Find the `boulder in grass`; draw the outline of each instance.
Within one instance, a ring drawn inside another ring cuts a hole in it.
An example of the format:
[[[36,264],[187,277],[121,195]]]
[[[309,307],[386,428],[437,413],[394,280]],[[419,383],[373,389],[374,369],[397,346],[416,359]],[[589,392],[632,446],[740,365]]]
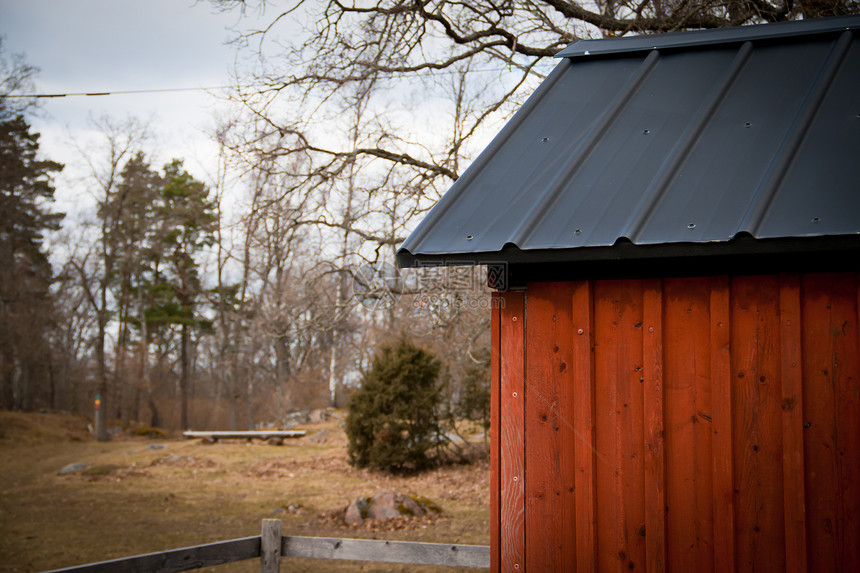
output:
[[[347,525],[354,526],[362,525],[368,516],[368,508],[372,498],[361,497],[352,501],[347,508],[344,517],[344,521]]]
[[[363,525],[366,519],[383,520],[395,518],[422,516],[428,513],[428,509],[437,509],[433,507],[429,507],[423,500],[418,500],[406,495],[389,492],[381,492],[372,498],[362,497],[355,499],[347,508],[344,518],[345,523],[352,526]]]
[[[318,423],[325,422],[328,418],[328,413],[326,409],[314,409],[309,414],[309,423]]]
[[[397,517],[412,516],[420,516],[426,514],[426,509],[411,497],[390,492],[381,492],[374,497],[368,509],[368,517],[374,519],[388,519]]]
[[[86,469],[87,465],[82,462],[76,462],[67,465],[61,469],[58,473],[60,475],[64,475],[81,472]]]

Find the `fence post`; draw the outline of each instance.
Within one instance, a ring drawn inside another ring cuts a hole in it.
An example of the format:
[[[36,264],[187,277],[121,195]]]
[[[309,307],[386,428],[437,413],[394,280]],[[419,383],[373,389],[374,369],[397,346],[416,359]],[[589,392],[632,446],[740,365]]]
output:
[[[281,521],[276,519],[263,519],[261,533],[261,573],[280,573],[281,544]]]

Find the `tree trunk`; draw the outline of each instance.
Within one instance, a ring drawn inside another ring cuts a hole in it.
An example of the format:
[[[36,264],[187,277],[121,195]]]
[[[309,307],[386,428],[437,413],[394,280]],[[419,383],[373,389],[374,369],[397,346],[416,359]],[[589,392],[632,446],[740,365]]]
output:
[[[2,408],[9,410],[13,409],[14,403],[13,381],[14,375],[14,362],[10,352],[2,351],[0,354],[0,369],[2,369]]]
[[[154,400],[154,396],[150,388],[147,399],[148,406],[150,409],[150,426],[155,428],[161,426],[161,421],[160,414],[158,410],[157,406]]]
[[[94,432],[97,441],[108,441],[107,423],[106,416],[107,393],[108,387],[106,358],[105,354],[106,334],[106,289],[102,289],[101,308],[98,313],[98,335],[96,347],[96,355],[98,379],[98,383],[94,413]]]
[[[337,385],[338,381],[337,374],[337,364],[338,360],[337,349],[338,351],[337,341],[335,340],[332,344],[329,367],[329,405],[332,407],[337,407]]]
[[[141,392],[141,388],[139,382],[135,385],[131,402],[127,411],[127,422],[129,425],[133,422],[139,421],[139,411]]]
[[[228,400],[229,404],[229,429],[232,431],[238,431],[238,413],[237,404],[239,397],[231,392]]]
[[[253,382],[251,376],[248,376],[246,399],[246,406],[247,428],[249,430],[255,430],[255,423],[253,407]]]
[[[129,298],[125,288],[123,288],[120,307],[118,311],[119,325],[119,329],[117,341],[115,369],[113,379],[115,419],[123,419],[123,410],[127,396],[127,390],[128,378],[126,370],[126,345],[128,333],[128,325],[127,316],[129,305]],[[125,414],[127,421],[128,413],[127,408]]]
[[[181,429],[185,430],[189,429],[188,406],[189,382],[189,365],[188,346],[189,338],[188,325],[183,323],[181,329],[180,362],[180,396],[181,418]]]

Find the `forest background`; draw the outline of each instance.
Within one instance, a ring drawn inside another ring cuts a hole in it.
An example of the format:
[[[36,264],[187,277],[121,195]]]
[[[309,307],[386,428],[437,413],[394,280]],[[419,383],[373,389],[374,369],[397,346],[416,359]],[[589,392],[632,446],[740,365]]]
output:
[[[155,165],[152,150],[157,135],[138,118],[95,118],[96,140],[80,143],[79,164],[87,197],[84,217],[65,219],[52,202],[61,165],[42,155],[30,118],[38,109],[36,64],[0,49],[0,408],[22,410],[60,410],[92,415],[98,399],[97,437],[105,440],[111,427],[139,423],[168,428],[251,429],[262,423],[281,423],[290,411],[345,404],[380,344],[409,336],[441,358],[440,387],[448,415],[480,417],[489,386],[489,294],[481,267],[396,270],[392,264],[397,246],[555,65],[554,55],[576,39],[668,32],[841,15],[860,11],[857,0],[611,0],[583,3],[560,0],[387,0],[332,2],[266,2],[268,24],[234,39],[239,60],[210,138],[216,144],[215,169],[202,177],[190,173],[181,157]],[[210,0],[212,8],[243,13],[259,6],[242,0]]]

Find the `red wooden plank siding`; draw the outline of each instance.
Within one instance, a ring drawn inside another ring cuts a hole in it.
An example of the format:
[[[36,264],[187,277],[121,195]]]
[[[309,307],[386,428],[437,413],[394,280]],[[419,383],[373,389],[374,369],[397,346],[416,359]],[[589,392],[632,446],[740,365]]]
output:
[[[805,573],[807,569],[805,521],[803,446],[802,364],[800,295],[799,278],[797,274],[785,274],[780,276],[780,331],[781,353],[783,461],[786,562],[786,573]]]
[[[830,284],[830,331],[832,342],[832,351],[830,368],[835,400],[835,410],[832,414],[835,422],[835,468],[836,472],[835,523],[836,549],[842,571],[857,570],[860,566],[860,525],[858,513],[860,506],[860,415],[860,371],[858,371],[857,296],[856,275],[823,275],[822,280]]]
[[[616,316],[617,292],[612,286],[619,285],[620,281],[610,282],[600,281],[593,284],[594,325],[593,329],[594,345],[593,379],[595,412],[594,440],[597,457],[597,463],[594,469],[596,479],[595,490],[597,501],[596,530],[596,545],[599,572],[617,571],[617,553],[624,550],[619,547],[616,529],[616,518],[620,511],[617,478],[616,434],[618,415],[615,410],[618,381],[613,358],[624,353],[618,352],[619,342]]]
[[[782,393],[780,380],[779,307],[779,283],[775,276],[751,276],[732,278],[732,303],[731,336],[733,385],[733,418],[734,481],[736,490],[736,565],[738,569],[761,571],[785,571],[785,552],[782,459]]]
[[[842,547],[844,562],[860,568],[860,520],[860,273],[846,276],[848,282],[853,278],[853,293],[847,292],[848,296],[853,294],[853,315],[849,308],[845,318],[847,322],[844,351],[847,358],[842,364],[851,365],[843,370],[844,378],[840,389],[844,398],[840,403],[841,407],[839,432],[841,436],[838,455],[841,462],[841,481],[838,487],[842,488],[844,492],[843,500]],[[853,338],[853,349],[849,340]]]
[[[589,573],[597,570],[596,520],[597,512],[597,500],[595,482],[595,468],[598,458],[594,445],[594,426],[596,413],[594,407],[594,350],[593,337],[594,315],[592,285],[587,281],[572,282],[572,312],[574,414],[574,445],[575,487],[574,494],[576,534],[576,573]]]
[[[710,278],[710,344],[712,411],[713,486],[714,542],[714,569],[719,572],[734,570],[734,553],[734,501],[732,435],[732,390],[730,328],[730,314],[731,308],[729,278],[725,276]]]
[[[524,368],[525,360],[523,339],[525,318],[523,293],[509,292],[503,294],[504,308],[500,309],[500,340],[501,352],[500,367],[501,407],[500,458],[501,570],[506,573],[518,573],[524,570],[525,547],[524,542],[524,522],[526,518],[524,503],[524,450],[525,446],[524,405]]]
[[[618,519],[626,554],[625,558],[618,557],[622,570],[643,569],[646,563],[644,473],[645,454],[644,449],[644,413],[643,323],[644,319],[643,308],[644,284],[638,281],[627,281],[626,298],[627,310],[621,318],[622,345],[628,346],[631,350],[619,365],[619,387],[617,409],[620,413],[618,433],[619,452],[618,463],[621,473],[620,485],[622,490],[622,513]]]
[[[595,331],[594,374],[596,423],[595,430],[595,446],[599,457],[596,472],[598,514],[597,523],[598,566],[601,571],[625,571],[643,566],[645,562],[644,537],[639,534],[644,523],[644,511],[642,453],[643,436],[641,374],[642,366],[642,283],[638,281],[598,281],[594,286],[594,311]]]
[[[837,476],[835,456],[836,446],[835,394],[832,379],[833,348],[831,335],[830,302],[830,284],[820,276],[804,276],[802,280],[802,365],[804,386],[802,396],[805,422],[804,439],[805,494],[807,525],[806,529],[808,564],[811,571],[838,572],[836,546],[836,517],[835,513]]]
[[[500,475],[501,442],[500,409],[501,396],[500,367],[502,359],[500,341],[500,329],[501,313],[500,308],[504,300],[500,293],[494,292],[491,297],[491,406],[490,449],[491,460],[490,477],[490,504],[491,518],[490,525],[491,573],[499,573],[501,568],[500,558],[501,554]]]
[[[493,571],[732,571],[853,571],[860,562],[860,317],[860,279],[856,273],[789,275],[531,283],[528,287],[528,316],[521,293],[497,295],[504,308],[494,311],[493,343],[502,356],[494,370],[494,447],[502,448],[491,464],[501,496],[494,501],[500,525],[490,532],[499,552]]]
[[[693,374],[694,398],[693,408],[690,412],[690,422],[693,428],[693,455],[695,515],[696,551],[697,569],[700,573],[713,570],[714,555],[713,550],[714,527],[713,518],[713,480],[712,461],[713,457],[712,440],[713,415],[710,358],[710,348],[709,279],[691,278],[682,282],[687,309],[683,309],[687,316],[686,324],[693,330],[688,335],[691,353],[695,358],[693,369],[686,374]]]
[[[713,567],[713,508],[711,435],[712,417],[710,382],[710,350],[709,279],[684,279],[664,280],[664,367],[666,434],[666,447],[668,452],[667,495],[667,532],[670,569],[678,571],[711,571]]]
[[[643,532],[646,544],[646,571],[661,573],[666,570],[666,540],[665,529],[666,485],[664,423],[663,358],[662,284],[658,278],[646,282],[643,295],[643,373],[644,435],[644,482],[645,524]]]
[[[573,444],[572,340],[571,291],[569,283],[539,283],[530,286],[528,294],[528,319],[526,325],[527,386],[525,390],[527,407],[525,420],[527,447],[525,458],[526,532],[526,570],[531,571],[572,571],[575,566],[575,546],[569,541],[575,538]]]

